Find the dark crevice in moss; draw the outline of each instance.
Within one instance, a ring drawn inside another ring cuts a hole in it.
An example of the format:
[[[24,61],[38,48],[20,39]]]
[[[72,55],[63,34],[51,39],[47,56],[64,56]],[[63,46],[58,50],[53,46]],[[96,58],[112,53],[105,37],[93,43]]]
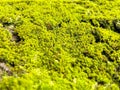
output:
[[[91,24],[92,25],[97,27],[99,26],[95,24],[93,20],[94,19],[90,19],[89,21]]]
[[[11,23],[5,22],[1,23],[3,24],[3,27],[5,27],[13,24]]]
[[[105,29],[109,28],[110,24],[109,25],[108,20],[100,20],[98,21],[100,26],[101,27]]]
[[[119,65],[116,69],[117,72],[120,72],[120,67]]]
[[[95,41],[96,43],[103,42],[101,39],[101,36],[99,31],[95,30],[93,32],[92,30],[93,37],[94,35]]]
[[[83,55],[86,57],[94,59],[93,58],[95,57],[91,55],[90,52],[86,51],[84,53],[83,51]]]
[[[118,19],[113,20],[99,19],[90,19],[89,21],[92,26],[96,27],[100,27],[104,29],[107,29],[112,30],[118,33],[120,33],[120,20]],[[88,21],[83,21],[86,22]]]
[[[4,22],[3,27],[9,31],[10,34],[11,32],[12,37],[11,41],[13,42],[14,41],[17,43],[21,41],[21,39],[17,32],[15,32],[15,25],[10,23],[11,24],[7,23],[5,23]]]
[[[13,62],[8,63],[11,65],[9,66],[15,67],[15,63]]]
[[[62,25],[62,23],[59,23],[58,25],[59,29]]]
[[[105,82],[103,81],[98,81],[98,85],[105,85]]]
[[[115,61],[111,58],[110,53],[106,52],[108,51],[103,50],[102,53],[102,55],[105,55],[108,59],[109,61],[113,62]]]
[[[95,77],[90,76],[87,78],[91,80]]]
[[[88,23],[88,20],[84,19],[82,19],[81,21],[80,19],[80,24],[81,22]]]
[[[53,28],[52,24],[48,23],[45,24],[47,28],[47,30],[53,30]]]
[[[17,43],[21,41],[21,39],[19,35],[17,34],[19,33],[13,33],[12,36],[12,41],[15,41]]]
[[[120,86],[119,87],[120,84],[119,74],[116,74],[116,73],[112,75],[112,79],[114,83],[115,82],[117,85],[118,83],[119,88]]]
[[[120,20],[113,20],[114,31],[120,33]]]
[[[92,26],[96,27],[100,27],[104,29],[111,29],[111,25],[110,20],[102,19],[90,19],[89,22],[90,22]]]

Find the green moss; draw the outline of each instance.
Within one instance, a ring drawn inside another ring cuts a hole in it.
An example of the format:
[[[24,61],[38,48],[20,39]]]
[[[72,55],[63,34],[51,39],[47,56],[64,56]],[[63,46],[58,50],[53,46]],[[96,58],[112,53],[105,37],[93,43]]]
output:
[[[12,1],[5,0],[0,2],[0,59],[0,63],[3,63],[10,68],[9,69],[12,73],[10,74],[6,71],[4,66],[0,66],[0,70],[6,73],[0,76],[0,90],[57,90],[55,89],[62,90],[115,90],[113,89],[119,90],[120,80],[120,35],[119,23],[120,17],[119,4],[119,0],[115,1],[107,0],[98,1],[100,0],[49,0],[51,1],[37,0],[33,1],[29,0],[20,0]]]

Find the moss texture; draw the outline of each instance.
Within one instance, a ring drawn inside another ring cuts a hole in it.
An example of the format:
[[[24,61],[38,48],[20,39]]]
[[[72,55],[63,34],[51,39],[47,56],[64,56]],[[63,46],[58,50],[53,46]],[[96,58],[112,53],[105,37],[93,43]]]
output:
[[[28,0],[5,0],[0,2],[0,90],[119,90],[120,88],[120,8],[119,6],[120,0],[45,0],[36,0],[32,1]]]

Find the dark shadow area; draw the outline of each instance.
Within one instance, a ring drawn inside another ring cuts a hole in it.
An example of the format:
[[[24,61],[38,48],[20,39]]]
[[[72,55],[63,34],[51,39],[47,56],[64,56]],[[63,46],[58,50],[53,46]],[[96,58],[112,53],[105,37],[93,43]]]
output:
[[[17,43],[21,41],[21,39],[19,35],[17,34],[19,33],[12,33],[12,40],[10,41],[15,41]]]

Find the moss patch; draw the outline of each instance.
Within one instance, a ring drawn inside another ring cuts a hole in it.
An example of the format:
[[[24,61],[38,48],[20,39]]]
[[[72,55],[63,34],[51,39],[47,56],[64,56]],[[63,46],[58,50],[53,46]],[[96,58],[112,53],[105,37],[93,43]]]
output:
[[[57,90],[93,90],[119,90],[120,82],[120,21],[119,0],[101,0],[103,1],[95,0],[53,0],[47,1],[41,0],[29,1],[31,0],[24,1],[20,0],[14,1],[9,1],[0,1],[0,59],[0,63],[4,63],[3,67],[1,66],[0,72],[3,72],[0,75],[0,90]],[[12,74],[6,71],[5,67],[9,69]]]

